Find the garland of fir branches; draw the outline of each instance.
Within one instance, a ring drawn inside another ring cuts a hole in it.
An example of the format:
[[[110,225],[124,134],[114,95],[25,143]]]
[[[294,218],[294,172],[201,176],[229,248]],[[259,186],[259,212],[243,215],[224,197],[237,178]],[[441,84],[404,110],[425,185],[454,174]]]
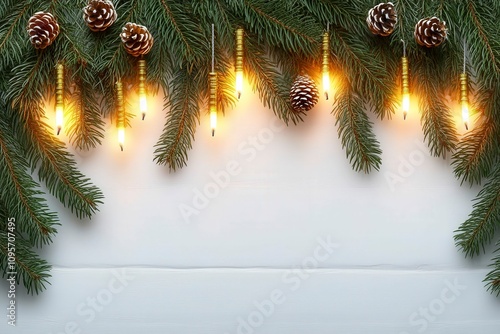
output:
[[[210,27],[214,22],[216,31],[216,70],[219,74],[218,109],[226,112],[234,106],[233,77],[234,30],[239,26],[245,29],[245,72],[264,105],[269,106],[285,124],[302,122],[302,116],[292,111],[288,98],[289,87],[298,73],[319,73],[321,34],[330,23],[332,70],[343,75],[343,84],[332,106],[342,144],[354,170],[367,173],[381,166],[381,150],[366,112],[373,111],[379,119],[391,118],[397,106],[396,99],[401,40],[407,41],[407,50],[411,65],[411,87],[420,98],[421,121],[426,141],[432,154],[439,158],[451,153],[456,176],[464,183],[484,184],[468,220],[461,225],[455,236],[457,246],[468,256],[478,256],[490,242],[496,241],[498,246],[491,270],[485,280],[489,291],[500,295],[500,240],[493,239],[500,220],[500,31],[497,18],[500,14],[500,1],[490,1],[487,5],[470,0],[405,0],[393,1],[398,12],[399,25],[391,37],[375,37],[367,29],[365,20],[368,10],[380,1],[366,0],[208,0],[191,1],[173,0],[114,0],[119,19],[105,32],[93,33],[84,24],[81,14],[87,0],[2,0],[0,6],[0,266],[4,276],[7,271],[7,217],[16,217],[19,226],[16,232],[17,244],[18,283],[22,282],[30,293],[42,291],[48,281],[50,265],[37,255],[37,248],[50,243],[58,225],[57,214],[48,207],[40,182],[79,218],[91,218],[104,196],[78,169],[72,156],[47,123],[40,101],[53,93],[56,61],[65,63],[67,90],[75,104],[67,126],[70,143],[79,150],[89,150],[100,144],[104,134],[104,117],[115,117],[114,83],[118,77],[132,85],[137,61],[125,53],[119,38],[120,28],[129,21],[146,25],[155,38],[155,45],[147,57],[149,90],[164,90],[165,127],[156,145],[155,161],[174,170],[185,166],[200,114],[205,110],[198,102],[207,100],[210,63]],[[469,62],[468,72],[474,74],[474,110],[478,110],[474,129],[461,138],[456,133],[449,106],[443,102],[449,94],[458,101],[461,59],[464,38],[468,46]],[[44,51],[35,51],[28,42],[26,24],[30,16],[37,11],[50,11],[58,20],[62,31],[56,41]],[[437,16],[448,23],[449,38],[441,47],[429,50],[417,46],[413,39],[413,26],[422,17]]]

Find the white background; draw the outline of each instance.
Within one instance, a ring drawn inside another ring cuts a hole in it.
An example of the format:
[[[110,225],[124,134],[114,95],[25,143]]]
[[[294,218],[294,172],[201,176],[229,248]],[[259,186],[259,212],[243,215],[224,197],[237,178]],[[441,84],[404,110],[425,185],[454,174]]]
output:
[[[0,333],[91,333],[95,334],[178,333],[266,333],[270,334],[329,333],[395,333],[467,333],[498,334],[500,330],[500,299],[489,294],[482,285],[493,248],[486,255],[474,260],[466,259],[454,245],[453,232],[467,217],[479,188],[459,185],[447,160],[431,157],[424,145],[418,111],[414,109],[405,122],[399,113],[390,120],[374,120],[376,133],[383,150],[382,170],[366,175],[352,170],[339,141],[330,103],[322,99],[300,125],[281,129],[272,111],[263,108],[258,99],[247,90],[235,109],[219,120],[216,136],[211,138],[207,115],[203,115],[186,167],[174,173],[153,162],[153,147],[161,133],[164,121],[161,97],[149,101],[151,110],[145,121],[133,120],[124,152],[118,150],[115,127],[108,125],[104,144],[93,152],[75,152],[80,168],[105,192],[105,203],[91,221],[78,221],[53,198],[49,199],[51,207],[60,212],[61,226],[53,244],[41,252],[54,265],[50,287],[39,296],[26,296],[24,289],[19,289],[17,328],[9,327],[4,316],[0,326]],[[336,244],[329,252],[320,249],[320,240]],[[187,219],[180,212],[188,207],[198,210]],[[3,280],[0,286],[6,306],[7,283]],[[221,177],[219,186],[213,180],[214,173]],[[197,193],[206,193],[204,201]],[[233,174],[227,174],[228,163]]]

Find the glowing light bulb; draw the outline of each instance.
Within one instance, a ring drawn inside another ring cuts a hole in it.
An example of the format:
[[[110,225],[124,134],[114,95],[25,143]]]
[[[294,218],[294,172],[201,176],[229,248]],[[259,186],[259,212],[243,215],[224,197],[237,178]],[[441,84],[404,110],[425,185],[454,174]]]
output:
[[[125,140],[125,129],[123,127],[119,127],[121,128],[118,128],[118,141],[121,151],[123,151]]]
[[[63,126],[64,116],[63,109],[62,105],[57,105],[55,111],[56,123],[57,135],[59,135],[61,130]]]
[[[469,116],[469,108],[467,103],[462,103],[462,119],[464,123],[466,130],[468,130]]]
[[[330,77],[328,72],[324,72],[323,75],[323,88],[326,99],[328,100],[329,96],[330,86]]]
[[[409,111],[410,107],[410,95],[409,93],[405,93],[404,95],[403,93],[402,104],[402,108],[404,119],[406,119],[406,117]]]
[[[212,136],[214,136],[216,127],[217,125],[217,114],[216,110],[211,110],[210,113],[210,121],[212,133]]]
[[[147,112],[147,99],[145,93],[139,96],[140,110],[140,111],[142,115],[142,119],[143,121],[145,117]]]
[[[243,73],[242,71],[238,71],[237,73],[236,71],[236,90],[238,99],[240,99],[242,93],[243,87]]]

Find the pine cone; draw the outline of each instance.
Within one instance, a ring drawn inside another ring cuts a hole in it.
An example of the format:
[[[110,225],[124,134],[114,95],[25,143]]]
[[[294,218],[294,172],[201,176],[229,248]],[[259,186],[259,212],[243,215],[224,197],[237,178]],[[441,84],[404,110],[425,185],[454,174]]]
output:
[[[429,48],[438,46],[444,42],[447,36],[446,22],[442,21],[436,17],[426,18],[422,19],[416,24],[414,34],[416,40],[419,45]]]
[[[126,51],[130,54],[136,57],[147,54],[151,49],[153,45],[154,41],[153,37],[145,26],[140,25],[133,23],[128,22],[122,29],[120,36]]]
[[[303,76],[299,75],[294,82],[292,87],[290,91],[290,101],[292,105],[294,111],[299,112],[305,112],[313,108],[318,101],[319,95],[315,82],[307,75]]]
[[[83,9],[83,17],[86,23],[92,31],[96,32],[105,30],[114,23],[117,18],[117,14],[113,4],[110,0],[89,0],[88,4]]]
[[[374,34],[383,36],[387,36],[391,34],[394,30],[395,26],[397,22],[397,14],[393,4],[390,2],[386,3],[381,3],[372,8],[368,13],[366,21],[370,30]]]
[[[35,13],[29,20],[27,29],[29,36],[30,41],[36,49],[43,49],[52,44],[58,35],[60,30],[57,21],[51,13],[45,12],[40,12]]]

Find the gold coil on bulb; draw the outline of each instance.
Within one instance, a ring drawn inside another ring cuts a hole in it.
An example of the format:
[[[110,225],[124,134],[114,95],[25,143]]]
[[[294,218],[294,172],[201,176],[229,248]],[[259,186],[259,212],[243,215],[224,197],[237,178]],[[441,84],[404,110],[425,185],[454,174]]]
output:
[[[243,28],[237,28],[236,31],[236,45],[235,64],[236,84],[236,88],[238,99],[240,99],[243,86],[243,40],[244,32]]]
[[[121,80],[119,79],[116,83],[116,89],[117,105],[116,103],[117,111],[117,119],[118,139],[121,150],[122,152],[123,150],[124,141],[125,119],[124,103],[123,94],[123,86]]]
[[[323,84],[323,85],[325,96],[328,101],[329,95],[330,82],[329,73],[330,44],[329,37],[329,32],[327,31],[323,33],[322,48],[323,55],[322,62]]]
[[[55,104],[56,119],[57,135],[59,135],[62,128],[63,119],[64,99],[64,66],[61,62],[56,65],[56,92],[55,90],[56,98],[56,106]]]
[[[215,72],[210,72],[209,75],[209,101],[210,121],[212,133],[212,136],[214,136],[215,130],[217,123],[217,73]]]
[[[146,83],[145,85],[146,77],[146,61],[143,59],[138,60],[139,88],[140,109],[142,116],[142,120],[144,120],[146,115],[147,110],[146,91]]]
[[[402,93],[405,94],[409,94],[409,78],[408,63],[408,59],[405,55],[403,58],[402,56]]]
[[[407,114],[409,111],[409,96],[410,92],[409,87],[409,72],[408,59],[405,55],[402,58],[402,94],[403,98],[402,105],[404,119],[406,119]]]
[[[468,106],[469,102],[468,95],[468,78],[467,73],[461,73],[460,76],[460,100],[462,107],[462,117],[466,130],[468,130],[469,113]]]

